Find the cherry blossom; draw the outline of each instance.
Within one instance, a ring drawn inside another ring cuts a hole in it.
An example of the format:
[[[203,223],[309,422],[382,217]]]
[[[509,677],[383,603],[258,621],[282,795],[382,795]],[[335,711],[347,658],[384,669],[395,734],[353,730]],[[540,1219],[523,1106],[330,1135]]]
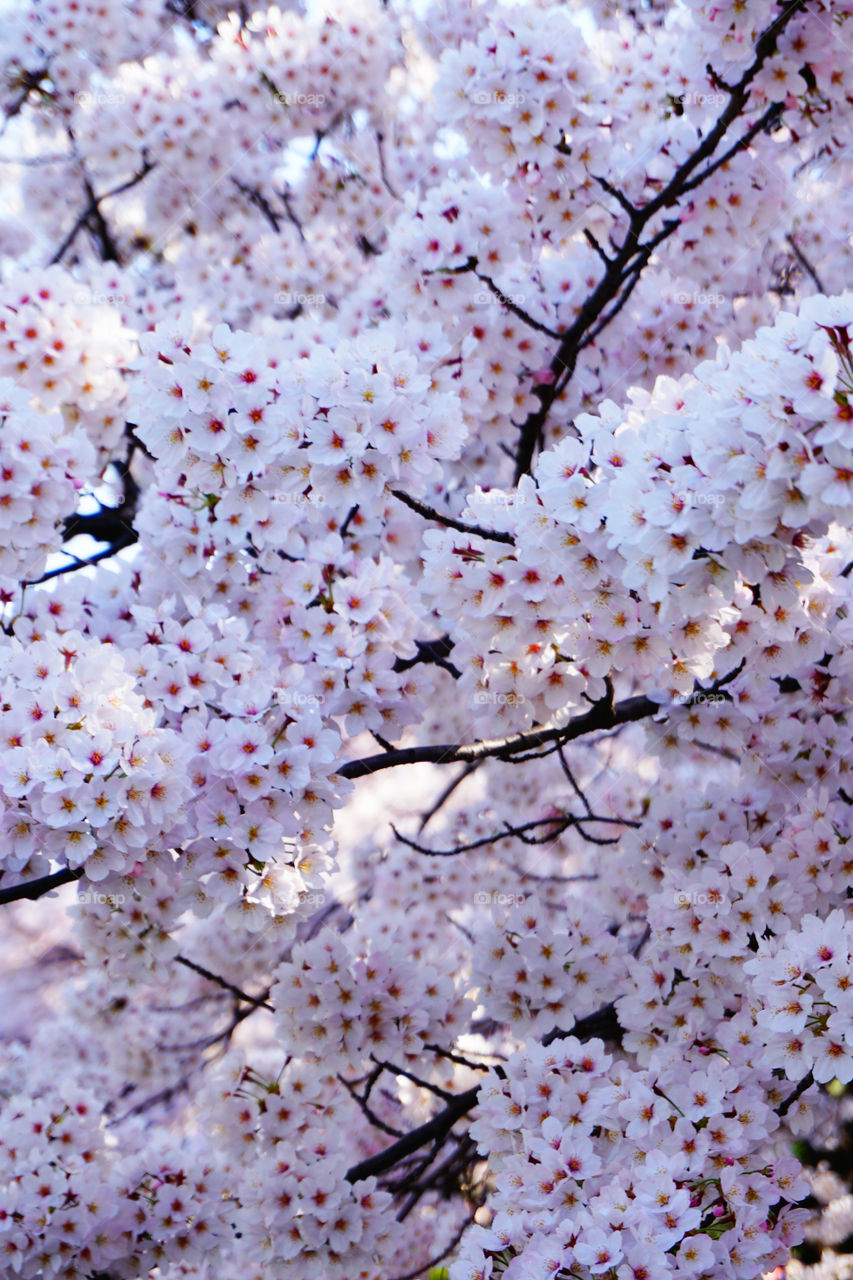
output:
[[[530,4],[336,0],[250,9],[213,0],[27,0],[8,13],[0,40],[0,626],[0,1256],[19,1280],[435,1279],[446,1265],[452,1280],[706,1280],[804,1276],[800,1243],[834,1276],[851,1227],[850,1189],[837,1155],[853,1084],[850,717],[853,535],[853,283],[847,191],[852,174],[848,0]]]

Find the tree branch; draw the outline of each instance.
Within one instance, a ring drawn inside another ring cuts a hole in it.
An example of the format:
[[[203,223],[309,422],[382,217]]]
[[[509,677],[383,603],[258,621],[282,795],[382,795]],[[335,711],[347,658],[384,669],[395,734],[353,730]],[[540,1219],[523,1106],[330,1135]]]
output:
[[[797,244],[793,235],[789,233],[785,238],[797,260],[812,280],[819,293],[825,293],[825,289],[816,271]]]
[[[480,1086],[475,1086],[461,1094],[455,1095],[445,1108],[429,1121],[419,1126],[384,1150],[352,1167],[345,1176],[350,1183],[376,1176],[392,1168],[408,1155],[428,1144],[443,1139],[458,1120],[476,1107]],[[607,1039],[620,1039],[622,1032],[615,1015],[615,1006],[611,1003],[579,1020],[567,1031],[555,1030],[541,1040],[546,1046],[556,1039],[571,1036],[584,1040],[596,1037]]]
[[[392,489],[391,494],[424,518],[436,521],[449,528],[474,536],[478,536],[488,540],[514,545],[514,537],[508,532],[485,529],[480,526],[467,524],[448,515],[443,515],[433,508],[400,490]]]
[[[525,324],[533,329],[557,340],[562,336],[558,333],[536,320],[511,300],[495,283],[489,276],[479,273],[476,269],[472,268],[474,276],[487,286],[490,291],[501,304]]]
[[[249,995],[236,986],[220,976],[211,972],[196,962],[182,955],[176,955],[175,961],[236,996],[239,1000],[257,1008],[262,1008],[274,1013],[274,1007],[265,999],[269,994],[269,988],[259,997],[254,997]]]
[[[424,663],[438,665],[447,671],[456,679],[460,678],[462,673],[449,659],[449,655],[453,648],[453,643],[448,635],[435,640],[427,641],[415,641],[417,648],[417,654],[411,658],[396,658],[392,668],[396,672],[403,672],[418,664]]]
[[[755,44],[753,61],[735,85],[729,91],[729,100],[712,128],[692,154],[685,159],[659,193],[643,206],[632,206],[625,196],[603,178],[595,178],[617,201],[628,216],[629,225],[621,246],[617,248],[601,278],[585,301],[573,323],[564,335],[550,365],[553,381],[536,386],[535,393],[540,403],[521,425],[515,472],[515,483],[532,469],[534,454],[541,444],[545,423],[552,406],[573,376],[579,354],[594,325],[598,333],[603,328],[602,313],[618,295],[636,268],[630,261],[639,254],[643,269],[650,253],[649,245],[640,245],[640,238],[647,225],[658,212],[675,204],[684,193],[702,181],[721,164],[745,147],[760,129],[765,128],[779,108],[776,103],[717,161],[695,179],[694,172],[706,160],[710,160],[731,125],[744,109],[750,94],[750,85],[775,47],[778,37],[797,12],[804,8],[804,0],[793,0],[759,37]],[[664,235],[656,237],[658,244],[673,232],[680,222],[676,219],[667,222]],[[620,308],[618,304],[606,318],[611,320]]]
[[[473,762],[465,766],[460,772],[442,791],[437,799],[429,809],[422,815],[418,829],[418,835],[422,833],[428,823],[440,810],[454,792],[470,775],[480,767],[481,762]]]
[[[647,718],[661,711],[662,706],[641,694],[624,700],[614,706],[607,703],[596,704],[590,711],[571,720],[565,726],[530,730],[500,738],[465,744],[446,744],[405,748],[344,763],[336,772],[347,778],[358,778],[398,765],[426,762],[440,764],[477,761],[488,757],[507,760],[517,753],[552,742],[564,743],[594,731],[605,729]]]
[[[443,1139],[458,1120],[474,1108],[478,1097],[480,1086],[474,1087],[456,1096],[432,1119],[412,1130],[386,1149],[351,1167],[345,1175],[348,1182],[352,1184],[377,1175],[393,1167],[406,1156],[437,1139]]]
[[[791,1108],[814,1082],[813,1074],[810,1070],[799,1082],[794,1089],[783,1101],[775,1111],[780,1117],[784,1117]]]
[[[236,178],[232,177],[231,181],[238,190],[248,198],[249,202],[255,206],[263,215],[276,234],[280,232],[280,223],[279,218],[261,191],[256,187],[251,187]]]
[[[562,744],[591,732],[606,730],[644,719],[666,710],[665,706],[643,695],[636,695],[613,704],[612,687],[608,679],[608,694],[587,712],[570,720],[563,726],[534,729],[500,738],[465,744],[446,744],[403,748],[344,763],[336,772],[341,777],[358,778],[397,765],[428,762],[442,764],[460,761],[466,763],[493,758],[519,763],[518,753],[533,750],[546,744]],[[744,667],[746,659],[742,658],[738,665],[706,688],[697,684],[692,694],[679,706],[690,706],[696,701],[721,690],[738,676]],[[549,748],[549,753],[558,749],[555,745]]]
[[[77,881],[82,878],[84,873],[83,868],[72,869],[67,867],[56,872],[10,888],[0,888],[0,905],[21,900],[36,900],[51,893],[56,889],[66,884]]]
[[[117,247],[99,207],[104,200],[127,191],[141,182],[156,165],[143,154],[143,167],[129,179],[97,197],[88,178],[84,177],[83,182],[90,203],[79,216],[67,236],[51,259],[48,265],[55,265],[59,263],[83,227],[94,220],[93,231],[100,243],[102,260],[119,262],[120,258]]]

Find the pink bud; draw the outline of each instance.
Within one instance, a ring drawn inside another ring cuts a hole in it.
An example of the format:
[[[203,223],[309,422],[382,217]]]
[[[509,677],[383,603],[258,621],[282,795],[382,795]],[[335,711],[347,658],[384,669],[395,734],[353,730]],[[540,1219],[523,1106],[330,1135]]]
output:
[[[719,1218],[724,1216],[726,1212],[726,1208],[721,1205],[714,1205],[712,1212],[714,1217]]]
[[[534,372],[532,376],[535,384],[542,385],[551,385],[555,380],[555,373],[549,368],[545,368]]]

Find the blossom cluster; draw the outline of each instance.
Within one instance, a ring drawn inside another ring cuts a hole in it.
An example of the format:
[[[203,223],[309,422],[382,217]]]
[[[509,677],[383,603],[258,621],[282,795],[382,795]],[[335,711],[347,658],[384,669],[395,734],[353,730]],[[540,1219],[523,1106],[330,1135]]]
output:
[[[0,526],[3,546],[0,550],[0,585],[8,602],[20,580],[37,579],[44,569],[48,555],[56,549],[60,522],[76,506],[79,492],[94,471],[95,457],[90,441],[80,429],[69,428],[58,411],[43,412],[32,407],[30,396],[11,379],[3,377],[0,381]]]
[[[109,460],[123,434],[126,387],[123,374],[134,353],[133,333],[122,323],[120,309],[113,305],[109,272],[94,273],[90,283],[75,281],[58,266],[11,276],[0,288],[0,377],[12,379],[18,387],[30,393],[34,406],[48,412],[60,410],[69,435],[76,427],[90,439],[98,466],[79,464],[81,482],[91,483]]]
[[[96,175],[111,174],[117,167],[138,172],[146,159],[154,169],[139,190],[141,201],[127,216],[127,229],[158,235],[164,243],[174,238],[188,207],[198,228],[214,230],[220,217],[246,202],[246,191],[262,189],[279,208],[270,183],[270,154],[279,156],[295,138],[329,130],[337,119],[356,108],[381,121],[386,95],[386,84],[395,60],[394,22],[379,3],[352,7],[349,15],[307,17],[274,9],[243,21],[232,13],[222,20],[206,45],[174,49],[154,39],[144,60],[124,60],[109,79],[107,91],[76,94],[70,119]],[[223,111],[229,111],[227,130],[214,126]]]
[[[489,1153],[495,1177],[494,1215],[489,1227],[474,1227],[467,1236],[462,1258],[450,1268],[453,1280],[501,1274],[511,1280],[535,1274],[572,1274],[585,1279],[603,1275],[632,1280],[655,1277],[744,1276],[766,1271],[785,1257],[785,1241],[794,1238],[805,1213],[790,1206],[804,1191],[797,1161],[775,1149],[774,1132],[779,1122],[756,1089],[718,1058],[679,1064],[674,1070],[632,1069],[605,1052],[601,1041],[569,1037],[544,1048],[531,1046],[511,1058],[502,1078],[491,1078],[481,1089],[481,1113],[471,1132]]]
[[[846,1084],[853,1078],[853,1028],[851,1024],[851,943],[853,924],[839,908],[824,918],[806,914],[798,927],[762,946],[758,955],[743,966],[752,979],[751,992],[757,1007],[756,1020],[759,1028],[767,1033],[771,1046],[778,1041],[777,1056],[789,1079],[800,1079],[809,1070],[817,1082],[824,1084],[834,1079]]]
[[[0,1257],[20,1280],[400,1279],[448,1267],[453,1280],[715,1280],[772,1274],[800,1240],[841,1245],[851,1217],[845,1182],[799,1165],[832,1149],[850,1118],[853,780],[848,738],[853,679],[853,251],[845,196],[853,169],[849,0],[710,2],[323,0],[249,9],[217,0],[26,0],[4,17],[0,47],[0,485]],[[811,1191],[831,1208],[815,1223],[798,1205]]]
[[[164,1142],[157,1155],[140,1136],[120,1149],[108,1129],[96,1096],[84,1088],[59,1086],[19,1103],[4,1099],[0,1145],[0,1185],[3,1258],[11,1273],[27,1280],[42,1276],[78,1277],[115,1269],[130,1273],[178,1260],[201,1261],[225,1228],[221,1207],[222,1175],[197,1151],[188,1151],[183,1144]]]
[[[680,382],[660,378],[651,394],[637,393],[628,413],[608,401],[598,416],[582,415],[575,421],[579,438],[567,438],[539,456],[534,480],[522,478],[514,503],[495,504],[493,525],[512,533],[514,548],[443,530],[425,532],[425,584],[458,646],[463,689],[509,693],[496,712],[522,725],[565,715],[604,695],[606,676],[627,693],[638,679],[668,700],[690,696],[696,681],[722,676],[759,651],[766,675],[807,672],[831,644],[830,602],[805,563],[804,544],[853,511],[853,440],[848,429],[850,362],[847,325],[853,320],[853,294],[838,299],[805,304],[797,317],[787,312],[734,355],[725,350]],[[464,514],[472,521],[481,517],[483,506],[471,499]],[[727,424],[737,417],[741,427],[737,443],[727,436]]]
[[[196,878],[192,909],[205,916],[218,906],[232,928],[259,930],[295,911],[329,859],[316,844],[331,816],[332,792],[323,790],[319,773],[331,774],[339,736],[323,726],[316,706],[291,697],[282,705],[267,681],[261,682],[262,659],[237,658],[234,638],[211,614],[209,627],[200,616],[182,624],[137,605],[112,637],[83,634],[48,612],[44,631],[20,618],[15,626],[20,636],[4,649],[3,739],[6,746],[2,776],[5,869],[36,874],[57,857],[123,900],[129,889],[106,878],[136,876],[151,849],[181,849]],[[123,631],[135,637],[126,649],[115,642]],[[172,877],[180,867],[167,857]]]
[[[428,1042],[452,1038],[464,1023],[464,1005],[449,976],[427,963],[406,963],[400,960],[400,937],[393,935],[383,941],[385,945],[363,954],[354,954],[339,935],[327,930],[309,942],[296,944],[289,960],[277,970],[272,994],[281,1037],[289,1052],[329,1064],[358,1062],[369,1057],[383,1061],[417,1055]]]
[[[541,1035],[593,1012],[607,1002],[609,994],[620,987],[626,976],[621,944],[609,934],[609,920],[578,903],[573,910],[563,911],[553,921],[542,904],[532,897],[510,906],[502,925],[490,920],[474,950],[474,979],[479,985],[479,996],[488,1014],[500,1023],[523,1026],[528,1034]]]

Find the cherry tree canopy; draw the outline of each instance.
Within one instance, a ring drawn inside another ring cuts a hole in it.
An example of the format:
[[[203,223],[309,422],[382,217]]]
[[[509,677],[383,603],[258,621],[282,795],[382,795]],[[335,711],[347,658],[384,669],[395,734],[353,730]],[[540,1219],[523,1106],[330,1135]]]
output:
[[[789,1261],[804,1238],[832,1245],[853,1233],[844,1179],[812,1167],[846,1124],[853,1071],[853,763],[853,267],[848,193],[853,175],[853,0],[646,0],[642,3],[328,0],[256,11],[211,0],[21,0],[4,14],[0,50],[0,1014],[0,1258],[18,1280],[405,1280],[449,1274],[451,1280],[755,1280]]]

